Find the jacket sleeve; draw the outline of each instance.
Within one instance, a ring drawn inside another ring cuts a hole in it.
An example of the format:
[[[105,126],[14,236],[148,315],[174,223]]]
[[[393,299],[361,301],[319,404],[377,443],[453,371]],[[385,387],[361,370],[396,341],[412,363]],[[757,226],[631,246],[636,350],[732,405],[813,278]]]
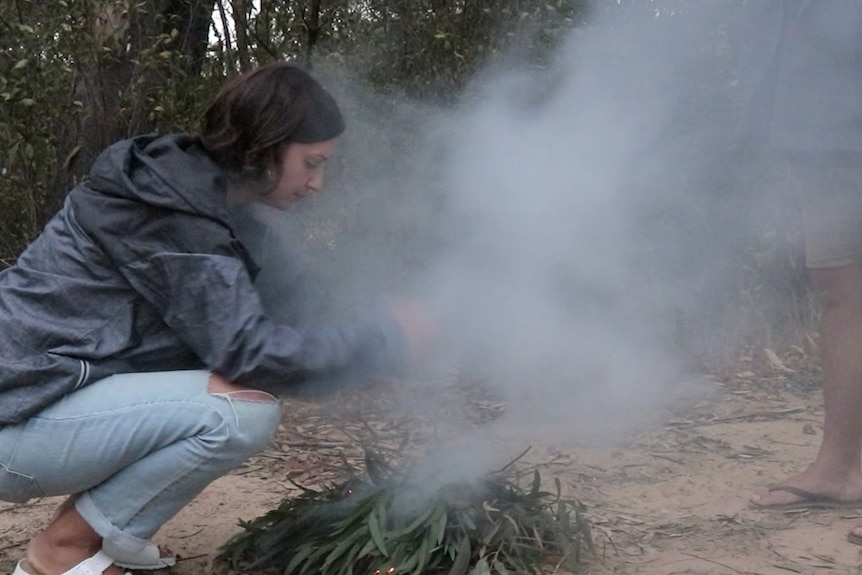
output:
[[[376,310],[351,322],[298,329],[273,321],[265,312],[245,264],[243,247],[224,223],[211,218],[171,211],[153,215],[151,207],[117,198],[118,205],[104,207],[103,216],[90,232],[100,236],[100,242],[134,290],[155,308],[163,320],[208,368],[239,384],[274,392],[282,390],[286,384],[310,377],[337,374],[347,369],[376,368],[397,364],[405,356],[406,347],[402,334],[388,314]],[[120,229],[130,230],[123,236]]]
[[[386,355],[395,362],[403,345],[398,328],[381,312],[349,323],[310,327],[300,330],[270,320],[263,312],[259,298],[242,263],[238,259],[219,255],[160,252],[145,259],[131,262],[122,270],[126,278],[144,298],[159,309],[164,320],[211,369],[238,383],[261,389],[274,390],[286,383],[314,376],[333,374],[347,368],[365,369],[374,364],[387,364]]]

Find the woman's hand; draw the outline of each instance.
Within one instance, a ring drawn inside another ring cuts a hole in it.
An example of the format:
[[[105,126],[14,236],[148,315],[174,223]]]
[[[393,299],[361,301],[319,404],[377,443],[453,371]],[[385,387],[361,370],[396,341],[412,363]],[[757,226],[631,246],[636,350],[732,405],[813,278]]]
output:
[[[431,351],[439,337],[439,329],[438,322],[432,317],[427,308],[416,302],[403,300],[390,303],[389,310],[406,338],[413,353],[423,355]]]

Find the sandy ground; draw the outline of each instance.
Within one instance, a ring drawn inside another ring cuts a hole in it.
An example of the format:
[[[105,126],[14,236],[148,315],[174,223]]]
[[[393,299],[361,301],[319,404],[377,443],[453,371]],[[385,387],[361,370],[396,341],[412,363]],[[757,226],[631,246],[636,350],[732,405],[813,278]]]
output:
[[[553,423],[517,423],[506,418],[513,407],[461,389],[450,392],[445,425],[449,438],[466,429],[491,429],[496,440],[515,449],[525,437],[532,437],[532,460],[542,465],[544,479],[560,478],[566,492],[583,501],[592,527],[597,554],[584,562],[579,573],[664,575],[679,574],[862,574],[862,548],[848,543],[844,536],[855,523],[862,523],[862,510],[766,512],[747,507],[747,496],[756,488],[776,482],[799,469],[813,457],[821,435],[822,414],[818,372],[806,357],[786,358],[779,363],[752,356],[722,374],[694,379],[675,393],[658,419],[609,446],[586,445],[563,438]],[[161,530],[154,539],[177,550],[182,560],[168,572],[174,575],[205,575],[221,567],[213,562],[214,550],[236,531],[239,519],[252,519],[270,509],[295,489],[290,481],[308,485],[338,476],[345,460],[358,467],[361,463],[356,447],[361,440],[396,443],[407,438],[419,447],[440,439],[440,413],[405,412],[392,406],[397,393],[386,384],[352,396],[289,403],[282,432],[269,450],[229,476],[221,478]],[[24,505],[0,504],[0,571],[11,572],[30,535],[41,528],[59,500],[49,498]]]

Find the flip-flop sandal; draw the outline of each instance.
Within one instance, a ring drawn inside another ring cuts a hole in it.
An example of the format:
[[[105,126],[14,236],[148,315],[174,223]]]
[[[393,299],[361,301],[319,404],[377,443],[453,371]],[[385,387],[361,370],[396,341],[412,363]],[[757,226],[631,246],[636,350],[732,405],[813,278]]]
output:
[[[853,544],[862,546],[862,536],[857,535],[851,531],[847,535],[847,541]]]
[[[114,563],[113,559],[103,551],[99,551],[94,555],[84,560],[62,574],[63,575],[99,575]],[[38,575],[25,559],[18,562],[12,575]],[[128,573],[124,575],[132,575]]]
[[[141,570],[158,570],[176,565],[176,555],[162,557],[160,549],[155,544],[149,543],[138,553],[131,554],[126,551],[120,549],[108,540],[103,540],[102,550],[110,556],[115,564],[126,569]]]
[[[804,509],[847,509],[862,508],[862,500],[845,501],[836,499],[831,497],[814,493],[797,487],[785,485],[782,485],[769,489],[769,493],[778,491],[789,493],[799,498],[799,501],[781,504],[767,505],[762,505],[751,502],[751,506],[757,509],[766,510],[782,511]],[[862,538],[860,538],[860,544],[862,544]]]

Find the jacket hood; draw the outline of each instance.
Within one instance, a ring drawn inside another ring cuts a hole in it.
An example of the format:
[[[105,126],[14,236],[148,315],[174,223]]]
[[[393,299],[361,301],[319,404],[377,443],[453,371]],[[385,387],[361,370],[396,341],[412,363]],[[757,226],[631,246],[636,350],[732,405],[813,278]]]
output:
[[[185,134],[140,136],[115,143],[102,152],[95,161],[90,172],[90,186],[104,194],[132,199],[161,208],[214,218],[225,223],[230,221],[226,206],[227,180],[223,171],[209,156],[195,137]]]

